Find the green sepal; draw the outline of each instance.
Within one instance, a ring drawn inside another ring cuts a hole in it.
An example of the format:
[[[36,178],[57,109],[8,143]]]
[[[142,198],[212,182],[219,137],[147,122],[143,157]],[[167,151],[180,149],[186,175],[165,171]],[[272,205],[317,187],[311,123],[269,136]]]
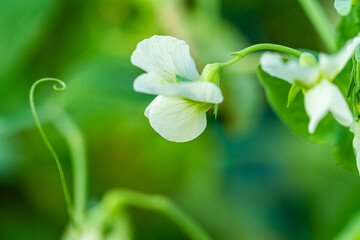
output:
[[[358,116],[360,112],[360,80],[359,71],[360,65],[356,58],[356,56],[355,55],[352,59],[353,64],[352,69],[350,76],[350,80],[349,82],[347,96],[350,100],[350,104],[352,108],[353,112],[355,116]]]
[[[352,69],[350,76],[350,79],[347,93],[346,97],[348,98],[351,97],[351,102],[353,99],[353,92],[355,85],[355,78],[357,74],[356,75],[357,67],[357,61],[355,57],[353,57],[352,60],[353,64]]]
[[[218,104],[214,104],[214,110],[215,120],[217,118],[218,110]]]
[[[300,91],[301,90],[301,86],[297,85],[299,84],[296,84],[296,83],[292,85],[289,91],[287,105],[288,108],[293,101],[297,95]]]
[[[176,78],[177,82],[193,82],[193,81],[184,77],[177,75],[176,74]]]

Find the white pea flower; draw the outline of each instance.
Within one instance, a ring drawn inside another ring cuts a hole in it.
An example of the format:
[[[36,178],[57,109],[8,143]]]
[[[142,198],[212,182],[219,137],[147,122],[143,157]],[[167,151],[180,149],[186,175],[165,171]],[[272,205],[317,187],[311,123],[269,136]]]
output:
[[[137,46],[131,57],[131,63],[147,72],[135,78],[134,85],[134,91],[150,94],[158,95],[145,110],[145,114],[154,130],[167,140],[177,142],[184,142],[192,140],[201,134],[206,127],[206,112],[210,109],[212,105],[222,102],[223,98],[220,88],[214,83],[199,75],[194,61],[190,54],[189,47],[184,41],[168,36],[159,36],[155,35],[148,39],[141,41]]]
[[[319,122],[326,116],[329,111],[341,125],[350,126],[353,121],[353,116],[344,96],[336,85],[332,83],[336,76],[340,73],[354,53],[357,47],[360,43],[360,35],[349,41],[338,53],[333,55],[319,54],[319,62],[317,63],[315,58],[308,53],[302,54],[305,58],[300,57],[300,61],[292,60],[284,62],[280,55],[273,53],[267,52],[263,54],[260,61],[262,69],[270,75],[284,80],[292,84],[297,84],[303,87],[305,93],[304,95],[305,109],[310,119],[308,129],[310,133],[314,133]]]
[[[340,15],[345,16],[349,14],[351,10],[352,4],[352,0],[335,0],[335,1],[334,5],[337,11]]]

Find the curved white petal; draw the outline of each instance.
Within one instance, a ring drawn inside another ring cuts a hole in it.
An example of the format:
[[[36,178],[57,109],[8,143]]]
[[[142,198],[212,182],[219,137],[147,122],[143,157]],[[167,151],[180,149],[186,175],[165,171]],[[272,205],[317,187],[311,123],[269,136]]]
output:
[[[183,98],[199,102],[212,103],[216,104],[223,102],[223,96],[220,88],[213,83],[209,82],[201,81],[194,82],[183,82],[176,84],[170,84],[162,89],[165,90],[159,94],[165,96]]]
[[[140,42],[132,54],[131,59],[132,64],[142,69],[147,72],[155,72],[168,82],[176,82],[176,74],[191,80],[197,80],[200,76],[198,72],[194,61],[190,54],[189,47],[186,42],[169,36],[160,36],[156,35]]]
[[[169,83],[156,73],[154,72],[143,74],[136,78],[134,82],[134,91],[141,92],[149,94],[160,95],[171,97],[176,97],[188,99],[199,102],[215,103],[215,104],[219,103],[223,101],[223,96],[221,91],[219,87],[212,82],[200,81],[191,82]]]
[[[316,67],[310,67],[300,66],[297,60],[291,60],[285,63],[280,55],[276,53],[266,52],[261,56],[260,62],[262,69],[270,75],[287,81],[292,84],[296,81],[299,81],[307,85],[311,85],[317,81],[319,74],[319,69]]]
[[[149,117],[149,113],[153,103],[154,102],[156,98],[147,106],[147,108],[145,110],[144,114],[148,119]]]
[[[183,99],[159,96],[151,103],[151,107],[149,111],[149,116],[150,124],[161,136],[170,141],[179,142],[186,142],[195,138],[201,134],[206,127],[206,112],[210,105],[206,104],[188,101]]]
[[[314,133],[317,126],[321,119],[324,118],[330,109],[332,93],[332,91],[327,80],[322,80],[322,81],[305,93],[304,104],[305,102],[305,109],[310,119],[308,129],[310,133]]]
[[[323,119],[329,111],[333,114],[334,118],[341,124],[345,126],[350,126],[353,120],[352,114],[346,101],[344,97],[340,91],[337,86],[331,83],[328,80],[324,79],[323,80],[307,92],[305,94],[305,109],[310,119],[309,127],[308,128],[310,133],[314,133],[317,126],[321,119]]]
[[[343,48],[337,53],[333,55],[329,55],[321,53],[319,55],[319,63],[323,73],[327,79],[328,78],[330,80],[334,79],[338,73],[342,71],[342,70],[345,66],[354,53],[356,49],[360,43],[360,35],[358,35],[358,36],[347,42]]]
[[[349,14],[351,9],[352,4],[352,0],[335,0],[334,6],[339,14],[343,16],[345,16]]]
[[[149,94],[160,95],[163,90],[164,87],[170,84],[170,83],[158,74],[155,72],[151,72],[149,73],[145,73],[138,76],[135,80],[133,86],[135,91]]]
[[[354,149],[356,153],[356,157],[357,167],[360,174],[360,126],[358,122],[355,122],[351,125],[350,130],[354,135],[353,144]]]
[[[339,89],[335,84],[329,83],[330,84],[329,88],[330,86],[332,93],[331,101],[332,100],[330,107],[330,111],[336,120],[336,121],[342,125],[347,127],[351,125],[354,120],[353,117],[352,113],[346,100],[343,95]]]

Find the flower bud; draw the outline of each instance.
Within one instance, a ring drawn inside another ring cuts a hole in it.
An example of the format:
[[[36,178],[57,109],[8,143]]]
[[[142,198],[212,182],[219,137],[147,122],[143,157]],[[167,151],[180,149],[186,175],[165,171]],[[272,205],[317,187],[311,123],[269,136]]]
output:
[[[299,62],[301,66],[316,66],[318,63],[316,59],[312,54],[305,52],[303,53],[302,53],[300,57]]]
[[[200,81],[206,81],[211,82],[217,85],[219,84],[220,78],[221,73],[223,68],[221,66],[219,63],[215,63],[211,64],[207,64],[204,68],[200,78]]]

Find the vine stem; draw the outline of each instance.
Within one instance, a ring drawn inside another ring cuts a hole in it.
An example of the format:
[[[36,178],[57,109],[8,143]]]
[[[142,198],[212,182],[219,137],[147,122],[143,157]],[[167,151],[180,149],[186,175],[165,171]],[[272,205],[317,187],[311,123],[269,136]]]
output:
[[[83,134],[80,128],[74,120],[66,112],[59,108],[59,115],[53,121],[55,126],[65,139],[67,143],[71,155],[74,183],[73,189],[74,197],[74,205],[73,209],[76,220],[79,225],[83,223],[85,212],[87,196],[87,178],[88,180],[87,171],[87,157],[85,143]]]
[[[320,3],[316,0],[298,0],[303,9],[307,15],[312,24],[328,50],[333,53],[337,50],[337,47],[335,37],[335,30],[329,19],[326,15]]]
[[[233,59],[229,61],[224,63],[220,63],[220,66],[223,68],[227,67],[235,63],[250,53],[261,50],[269,50],[281,52],[289,54],[299,58],[301,54],[301,52],[292,48],[276,44],[264,43],[259,43],[261,44],[256,44],[246,48],[240,51],[229,54],[231,55],[235,55],[237,56]]]
[[[55,91],[64,91],[66,88],[66,84],[62,81],[58,79],[52,78],[44,78],[35,82],[31,87],[29,95],[29,100],[31,111],[37,127],[44,142],[54,159],[56,163],[60,176],[63,192],[68,212],[70,220],[76,226],[76,222],[74,216],[70,194],[67,185],[63,169],[60,161],[56,152],[52,146],[45,133],[38,116],[36,110],[34,102],[34,92],[37,85],[44,82],[55,82],[55,85],[52,86]],[[57,83],[61,87],[56,86]]]
[[[183,231],[187,233],[189,237],[194,240],[211,240],[211,238],[199,224],[189,216],[185,212],[179,208],[171,201],[167,198],[162,196],[156,195],[150,195],[129,190],[113,190],[106,195],[104,200],[105,204],[107,204],[111,206],[112,211],[115,211],[121,207],[125,206],[129,206],[136,207],[159,212],[165,215],[174,221]]]

